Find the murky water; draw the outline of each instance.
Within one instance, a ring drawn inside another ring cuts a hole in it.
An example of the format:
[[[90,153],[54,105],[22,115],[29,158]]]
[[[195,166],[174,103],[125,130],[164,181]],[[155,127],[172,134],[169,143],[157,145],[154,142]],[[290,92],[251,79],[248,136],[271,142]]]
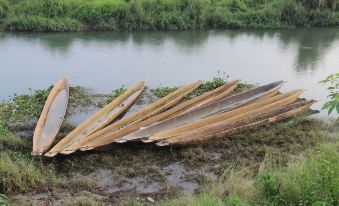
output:
[[[326,92],[323,86],[317,82],[331,73],[339,72],[339,28],[318,28],[313,29],[274,31],[235,31],[227,30],[170,32],[129,32],[123,33],[107,32],[67,33],[0,33],[0,100],[5,100],[15,93],[28,93],[30,88],[35,89],[46,88],[63,75],[69,76],[71,85],[77,85],[84,86],[95,91],[107,93],[123,85],[129,86],[141,80],[147,80],[149,86],[153,87],[161,84],[170,86],[184,84],[198,79],[207,80],[217,75],[218,71],[224,72],[229,75],[231,79],[241,79],[250,83],[266,83],[278,80],[284,80],[289,81],[283,90],[298,88],[306,89],[304,97],[316,99],[320,101],[312,108],[319,109],[326,99]]]

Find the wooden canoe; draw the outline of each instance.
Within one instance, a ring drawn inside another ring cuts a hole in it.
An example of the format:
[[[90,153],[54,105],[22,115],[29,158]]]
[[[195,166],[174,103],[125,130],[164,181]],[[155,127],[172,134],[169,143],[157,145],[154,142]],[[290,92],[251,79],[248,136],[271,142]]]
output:
[[[45,156],[50,156],[48,157],[55,156],[60,150],[61,154],[65,148],[85,137],[105,127],[106,126],[123,113],[128,110],[141,95],[146,85],[146,82],[142,81],[130,87],[125,93],[116,98],[110,103],[97,112],[86,120],[65,137],[53,147],[50,151],[45,154]]]
[[[228,111],[236,108],[242,105],[247,104],[254,101],[267,98],[272,96],[277,93],[284,82],[282,80],[277,82],[271,83],[239,94],[224,98],[218,101],[211,103],[188,112],[164,121],[141,130],[139,130],[123,137],[124,139],[131,140],[140,139],[145,137],[149,137],[155,134],[166,131],[174,129],[182,126],[219,113]]]
[[[315,101],[313,100],[305,100],[280,107],[269,111],[264,111],[255,116],[251,116],[251,118],[239,120],[231,124],[229,123],[212,125],[189,132],[167,139],[161,141],[155,144],[161,146],[165,146],[175,144],[190,144],[199,142],[207,140],[211,138],[220,138],[241,132],[242,131],[258,126],[267,124],[286,119],[294,116],[298,114],[307,110]]]
[[[198,81],[184,86],[164,97],[147,106],[136,112],[126,117],[121,119],[106,127],[90,135],[83,138],[66,148],[61,152],[64,154],[69,154],[74,152],[79,149],[83,145],[92,140],[96,139],[100,139],[100,138],[113,133],[129,125],[135,124],[145,119],[149,118],[170,108],[180,101],[180,100],[186,96],[202,84],[202,81]]]
[[[232,92],[236,87],[240,81],[236,80],[227,83],[209,92],[207,92],[199,96],[195,97],[176,106],[166,111],[136,124],[130,125],[123,128],[111,134],[94,141],[87,143],[85,147],[91,148],[100,146],[108,144],[114,142],[122,143],[128,141],[123,139],[117,139],[122,137],[143,127],[145,127],[158,122],[169,117],[174,114],[181,114],[186,112],[186,111],[194,109],[198,107],[218,100],[226,96]]]
[[[41,155],[48,150],[51,146],[61,126],[66,113],[69,96],[69,86],[67,78],[63,77],[64,78],[59,79],[54,86],[51,91],[47,99],[35,129],[33,139],[33,149],[31,153],[33,155]]]
[[[303,90],[295,90],[285,93],[281,94],[259,101],[249,104],[243,107],[238,108],[221,114],[216,115],[203,119],[197,121],[177,128],[159,133],[147,138],[143,138],[143,142],[147,143],[177,135],[181,133],[197,129],[197,128],[201,128],[207,125],[211,125],[221,121],[234,121],[238,119],[245,118],[249,118],[253,116],[262,111],[268,111],[284,105],[289,104],[297,100]]]

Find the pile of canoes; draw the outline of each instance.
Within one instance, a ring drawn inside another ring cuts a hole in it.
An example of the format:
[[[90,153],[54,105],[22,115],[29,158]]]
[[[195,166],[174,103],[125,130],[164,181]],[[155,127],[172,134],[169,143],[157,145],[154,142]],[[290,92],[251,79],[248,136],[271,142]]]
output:
[[[307,110],[315,101],[300,99],[302,90],[295,90],[280,94],[279,90],[285,82],[279,81],[257,87],[241,93],[230,95],[239,84],[238,80],[228,82],[213,90],[185,101],[181,101],[204,83],[199,81],[186,85],[131,114],[119,119],[118,118],[130,108],[142,94],[146,87],[146,83],[142,81],[129,88],[121,95],[82,123],[55,145],[53,143],[63,121],[67,108],[69,89],[67,78],[61,78],[54,86],[49,95],[34,132],[32,155],[41,155],[52,157],[58,154],[69,154],[79,151],[86,151],[114,143],[124,143],[130,141],[140,141],[144,143],[154,143],[158,146],[189,144],[208,140],[212,138],[225,138],[230,135],[255,127],[287,119]]]

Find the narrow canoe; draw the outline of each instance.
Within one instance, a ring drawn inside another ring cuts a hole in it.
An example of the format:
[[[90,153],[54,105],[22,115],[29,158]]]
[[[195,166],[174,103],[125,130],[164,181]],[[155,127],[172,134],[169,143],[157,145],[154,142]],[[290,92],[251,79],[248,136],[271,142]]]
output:
[[[126,117],[121,119],[106,127],[90,135],[83,138],[66,148],[60,153],[65,154],[69,154],[74,152],[79,149],[83,145],[92,140],[96,139],[100,139],[100,138],[113,133],[129,125],[135,124],[143,120],[151,117],[168,109],[173,106],[190,93],[202,84],[202,81],[199,81],[192,83],[182,87],[166,96],[145,107],[138,111]]]
[[[146,85],[146,82],[142,81],[130,87],[125,93],[116,98],[110,103],[97,112],[86,120],[65,137],[59,142],[47,153],[44,155],[50,157],[56,155],[59,151],[62,152],[66,148],[72,144],[89,135],[103,128],[130,108],[134,103],[138,99],[142,93]]]
[[[267,98],[272,96],[277,93],[284,82],[282,80],[277,82],[271,83],[239,94],[224,98],[218,101],[203,106],[196,109],[172,118],[161,122],[157,124],[153,125],[141,130],[139,130],[123,137],[124,139],[131,140],[140,139],[145,137],[149,137],[155,134],[166,131],[174,129],[193,122],[213,115],[231,110],[236,108],[242,105],[247,104],[254,101]]]
[[[199,107],[219,100],[225,97],[231,93],[236,87],[239,84],[240,80],[235,80],[227,83],[211,91],[205,93],[190,100],[192,100],[193,101],[188,101],[182,104],[182,109],[178,109],[166,118],[167,119],[177,116],[195,109]]]
[[[220,138],[234,134],[238,133],[247,129],[283,120],[294,116],[307,110],[315,101],[313,100],[305,100],[280,107],[270,111],[265,111],[257,115],[257,116],[246,119],[243,119],[232,124],[227,123],[223,124],[212,125],[202,128],[196,130],[191,132],[185,133],[181,135],[160,141],[161,142],[156,143],[157,146],[165,146],[175,144],[190,144],[199,142],[207,140],[211,138]],[[217,131],[213,130],[217,128]]]
[[[64,77],[59,79],[54,86],[51,91],[47,99],[41,114],[38,121],[34,132],[33,141],[33,149],[31,153],[33,155],[41,155],[48,150],[51,146],[61,126],[66,113],[69,96],[69,89],[68,78]]]
[[[284,105],[289,104],[297,100],[303,90],[295,90],[285,93],[281,94],[259,101],[255,102],[239,108],[203,119],[194,122],[177,128],[159,133],[147,138],[143,138],[143,142],[148,143],[157,140],[163,139],[177,135],[184,132],[191,131],[196,129],[201,128],[207,125],[211,125],[221,121],[234,121],[238,119],[245,118],[249,118],[253,117],[258,113],[262,111],[268,111]]]
[[[114,141],[120,143],[127,141],[123,139],[117,139],[122,137],[143,127],[150,126],[148,125],[154,124],[164,119],[165,119],[174,114],[181,114],[186,112],[186,111],[194,109],[198,107],[218,100],[226,96],[232,92],[236,87],[240,81],[236,80],[227,83],[209,92],[207,92],[199,96],[195,97],[176,106],[166,111],[136,124],[130,125],[123,128],[111,134],[94,141],[87,143],[85,147],[96,147],[108,144]]]

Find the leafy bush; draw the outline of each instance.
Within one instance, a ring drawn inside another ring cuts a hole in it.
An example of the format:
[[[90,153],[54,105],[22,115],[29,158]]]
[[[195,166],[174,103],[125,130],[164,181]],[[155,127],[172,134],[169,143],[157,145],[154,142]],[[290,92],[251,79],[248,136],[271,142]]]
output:
[[[9,7],[9,4],[7,0],[0,0],[0,19],[4,17],[6,17]]]
[[[5,127],[1,121],[0,122],[0,147],[2,147],[8,149],[17,149],[22,147],[23,146],[23,142],[22,140],[19,136],[15,135],[12,133],[6,128]]]
[[[293,162],[286,168],[270,172],[264,172],[257,176],[255,184],[256,188],[260,191],[261,204],[272,205],[317,205],[322,202],[322,205],[337,205],[338,201],[339,193],[338,180],[339,182],[339,155],[335,148],[329,147],[325,147],[316,153],[312,153],[308,154],[307,159],[302,161]]]
[[[327,109],[328,110],[328,114],[330,114],[335,110],[338,115],[339,113],[339,73],[335,73],[337,74],[332,74],[328,76],[325,80],[320,81],[320,83],[326,84],[330,86],[327,87],[327,89],[329,93],[328,97],[330,98],[330,101],[326,102],[323,107],[323,109]],[[339,120],[339,117],[338,118]]]
[[[112,91],[111,95],[105,100],[101,102],[100,101],[98,105],[99,107],[103,107],[105,106],[121,95],[128,89],[123,86],[119,88]]]
[[[288,1],[283,1],[280,10],[281,8],[281,22],[288,25],[297,26],[301,26],[305,25],[307,21],[306,18],[306,11],[304,7],[300,4],[293,0],[286,0]]]
[[[5,28],[10,31],[36,31],[40,32],[49,31],[77,31],[82,29],[82,27],[81,23],[76,20],[68,18],[48,18],[40,16],[16,16],[8,19],[5,23]]]

